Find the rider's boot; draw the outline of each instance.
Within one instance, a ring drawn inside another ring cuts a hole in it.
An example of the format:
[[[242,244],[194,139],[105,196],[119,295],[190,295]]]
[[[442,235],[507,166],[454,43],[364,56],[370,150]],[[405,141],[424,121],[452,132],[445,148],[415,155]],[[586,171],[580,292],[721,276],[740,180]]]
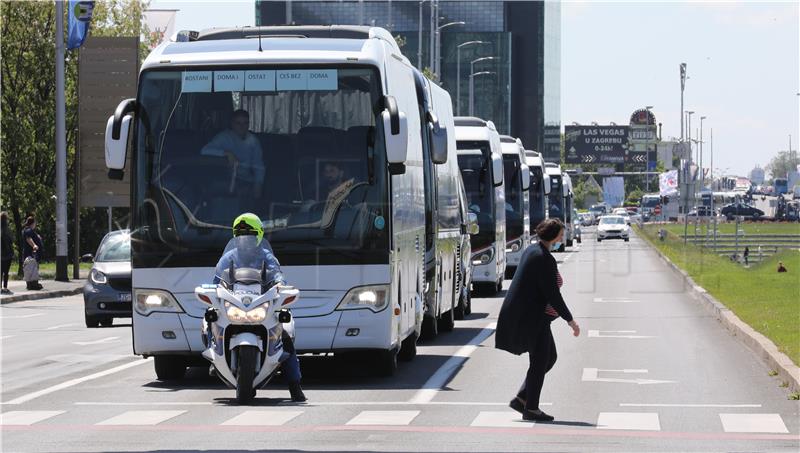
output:
[[[303,392],[299,381],[297,382],[289,383],[289,389],[292,402],[303,402],[307,401],[307,399]]]

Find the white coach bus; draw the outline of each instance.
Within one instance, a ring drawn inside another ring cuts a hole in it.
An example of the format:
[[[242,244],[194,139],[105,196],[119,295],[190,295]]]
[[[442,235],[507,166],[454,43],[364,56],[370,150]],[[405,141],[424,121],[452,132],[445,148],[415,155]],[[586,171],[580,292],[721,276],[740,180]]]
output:
[[[507,262],[506,277],[512,278],[523,253],[530,243],[530,203],[529,199],[530,177],[530,169],[526,163],[525,150],[520,139],[504,135],[500,135],[504,168],[505,205],[506,217],[506,258]]]
[[[473,270],[472,277],[473,286],[480,287],[496,292],[501,292],[506,266],[506,226],[505,193],[501,144],[498,132],[492,122],[473,117],[455,117],[459,166],[468,198],[469,211],[477,215],[479,230],[477,234],[471,236]]]
[[[293,307],[297,333],[296,347],[300,353],[350,353],[371,358],[363,362],[382,374],[394,374],[398,357],[412,359],[423,316],[422,300],[425,221],[421,128],[413,68],[386,29],[357,26],[306,26],[217,29],[180,35],[179,42],[162,43],[147,58],[141,68],[137,98],[123,101],[107,124],[106,159],[112,178],[129,171],[132,187],[133,353],[153,357],[159,379],[179,379],[203,348],[199,329],[205,308],[193,295],[194,286],[211,281],[215,265],[232,233],[232,221],[239,213],[252,212],[261,217],[267,237],[289,283],[301,289],[301,298]],[[225,150],[225,139],[238,133],[245,154]],[[130,168],[124,169],[128,153]]]

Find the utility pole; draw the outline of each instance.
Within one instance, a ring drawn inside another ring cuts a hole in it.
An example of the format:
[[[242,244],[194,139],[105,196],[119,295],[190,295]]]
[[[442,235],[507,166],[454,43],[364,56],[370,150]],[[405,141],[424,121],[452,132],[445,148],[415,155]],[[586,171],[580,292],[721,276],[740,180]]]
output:
[[[430,29],[429,52],[429,69],[433,74],[434,68],[434,62],[435,54],[434,45],[434,35],[436,26],[434,22],[437,14],[436,9],[435,0],[430,0]]]
[[[64,59],[65,53],[63,23],[64,19],[64,0],[55,1],[56,11],[55,19],[56,49],[55,55],[56,77],[55,117],[56,121],[55,128],[56,162],[56,272],[55,281],[68,281],[67,268],[67,202],[66,157],[65,114],[65,99],[64,88],[65,78]]]

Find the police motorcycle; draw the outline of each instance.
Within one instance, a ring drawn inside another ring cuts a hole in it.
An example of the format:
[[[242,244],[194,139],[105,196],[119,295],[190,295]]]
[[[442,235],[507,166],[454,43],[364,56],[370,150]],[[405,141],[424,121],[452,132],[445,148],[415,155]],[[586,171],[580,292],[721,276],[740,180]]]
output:
[[[295,339],[294,321],[287,307],[298,300],[299,290],[274,279],[274,273],[268,270],[263,258],[266,241],[261,241],[255,236],[238,236],[232,238],[226,246],[224,255],[235,252],[237,259],[230,261],[229,267],[217,275],[219,284],[205,284],[195,289],[195,295],[202,302],[209,305],[204,316],[202,330],[205,349],[202,354],[212,365],[217,376],[227,385],[236,390],[236,399],[239,404],[246,404],[254,398],[257,390],[268,383],[291,353],[283,345]]]

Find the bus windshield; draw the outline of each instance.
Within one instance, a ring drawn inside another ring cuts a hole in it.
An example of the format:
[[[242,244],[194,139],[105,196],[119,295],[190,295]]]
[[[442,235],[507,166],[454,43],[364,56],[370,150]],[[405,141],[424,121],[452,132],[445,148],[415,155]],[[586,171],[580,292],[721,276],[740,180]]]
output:
[[[494,213],[494,187],[492,183],[491,168],[489,157],[489,143],[485,141],[483,149],[463,149],[459,141],[458,161],[468,201],[468,209],[477,215],[479,228],[479,233],[471,237],[473,252],[489,246],[495,241],[496,219]]]
[[[387,176],[382,128],[374,121],[381,92],[376,70],[368,68],[282,68],[275,70],[263,67],[145,71],[140,78],[136,137],[133,206],[133,267],[213,266],[230,238],[233,218],[246,211],[260,216],[266,236],[282,264],[375,264],[388,262],[389,237]]]
[[[520,170],[521,164],[519,155],[503,154],[504,172],[505,202],[507,242],[522,236],[524,228],[523,222],[524,210],[524,198],[522,190],[521,172]]]
[[[551,190],[548,196],[549,214],[549,218],[558,218],[564,221],[565,217],[562,188],[562,179],[560,175],[550,175],[551,183]]]

